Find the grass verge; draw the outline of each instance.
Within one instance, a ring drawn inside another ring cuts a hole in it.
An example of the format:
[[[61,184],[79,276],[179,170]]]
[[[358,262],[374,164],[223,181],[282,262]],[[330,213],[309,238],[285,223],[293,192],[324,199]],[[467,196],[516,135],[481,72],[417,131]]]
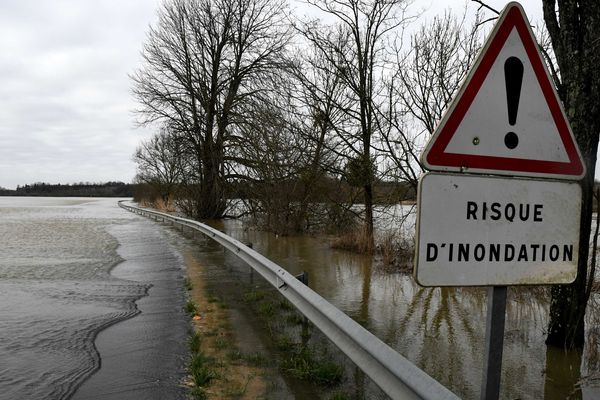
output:
[[[197,399],[257,399],[264,398],[267,386],[264,378],[265,372],[264,368],[243,355],[239,349],[232,325],[229,316],[229,306],[222,300],[209,294],[202,279],[203,268],[193,256],[187,254],[186,259],[189,279],[184,281],[184,287],[188,294],[189,300],[185,306],[185,310],[191,317],[192,331],[188,340],[190,355],[187,384],[190,389],[191,398]]]
[[[251,307],[266,328],[278,353],[278,362],[280,370],[297,379],[322,388],[335,388],[343,382],[345,375],[344,368],[329,355],[322,344],[310,343],[313,327],[291,304],[284,299],[278,301],[266,290],[254,290],[244,294],[244,299]]]

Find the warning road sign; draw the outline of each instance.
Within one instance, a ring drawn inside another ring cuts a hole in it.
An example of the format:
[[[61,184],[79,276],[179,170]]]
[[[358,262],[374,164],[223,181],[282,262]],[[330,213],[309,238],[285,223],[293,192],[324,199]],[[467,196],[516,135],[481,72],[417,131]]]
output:
[[[581,188],[577,182],[571,182],[442,173],[428,173],[422,177],[419,187],[415,274],[417,282],[424,286],[473,286],[571,283],[575,278],[577,273]]]
[[[449,109],[436,130],[422,156],[423,163],[427,169],[441,171],[463,171],[477,173],[542,177],[576,180],[584,176],[585,170],[580,153],[540,53],[524,12],[518,3],[510,3],[503,12],[471,71]]]

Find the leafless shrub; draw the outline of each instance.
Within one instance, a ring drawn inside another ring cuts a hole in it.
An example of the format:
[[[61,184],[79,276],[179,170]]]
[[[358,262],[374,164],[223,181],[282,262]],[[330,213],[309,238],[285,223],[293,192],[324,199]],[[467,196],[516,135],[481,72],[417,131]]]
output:
[[[414,253],[414,238],[409,238],[401,236],[393,232],[388,232],[379,239],[376,247],[379,254],[384,268],[398,270],[408,270],[412,269],[412,264]]]
[[[365,254],[371,254],[374,250],[373,244],[370,234],[363,228],[358,228],[346,232],[332,241],[331,246],[332,248],[350,251]]]

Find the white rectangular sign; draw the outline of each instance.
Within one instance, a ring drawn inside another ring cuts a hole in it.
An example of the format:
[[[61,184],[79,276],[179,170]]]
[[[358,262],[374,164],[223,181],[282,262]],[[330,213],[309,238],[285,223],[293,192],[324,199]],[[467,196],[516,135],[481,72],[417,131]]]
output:
[[[577,270],[581,199],[581,187],[573,182],[507,178],[443,173],[428,173],[422,177],[419,185],[415,274],[417,282],[424,286],[494,286],[536,284],[562,284],[574,281]]]

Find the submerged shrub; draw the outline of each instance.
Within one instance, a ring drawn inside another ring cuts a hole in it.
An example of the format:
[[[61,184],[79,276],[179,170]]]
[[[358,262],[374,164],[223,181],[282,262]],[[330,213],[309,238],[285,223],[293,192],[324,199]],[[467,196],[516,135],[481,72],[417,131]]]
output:
[[[288,359],[284,360],[282,364],[283,369],[298,379],[309,380],[323,386],[333,386],[339,384],[343,380],[344,372],[343,368],[333,361],[323,358],[317,357],[312,350],[305,348],[298,351],[292,352]]]

